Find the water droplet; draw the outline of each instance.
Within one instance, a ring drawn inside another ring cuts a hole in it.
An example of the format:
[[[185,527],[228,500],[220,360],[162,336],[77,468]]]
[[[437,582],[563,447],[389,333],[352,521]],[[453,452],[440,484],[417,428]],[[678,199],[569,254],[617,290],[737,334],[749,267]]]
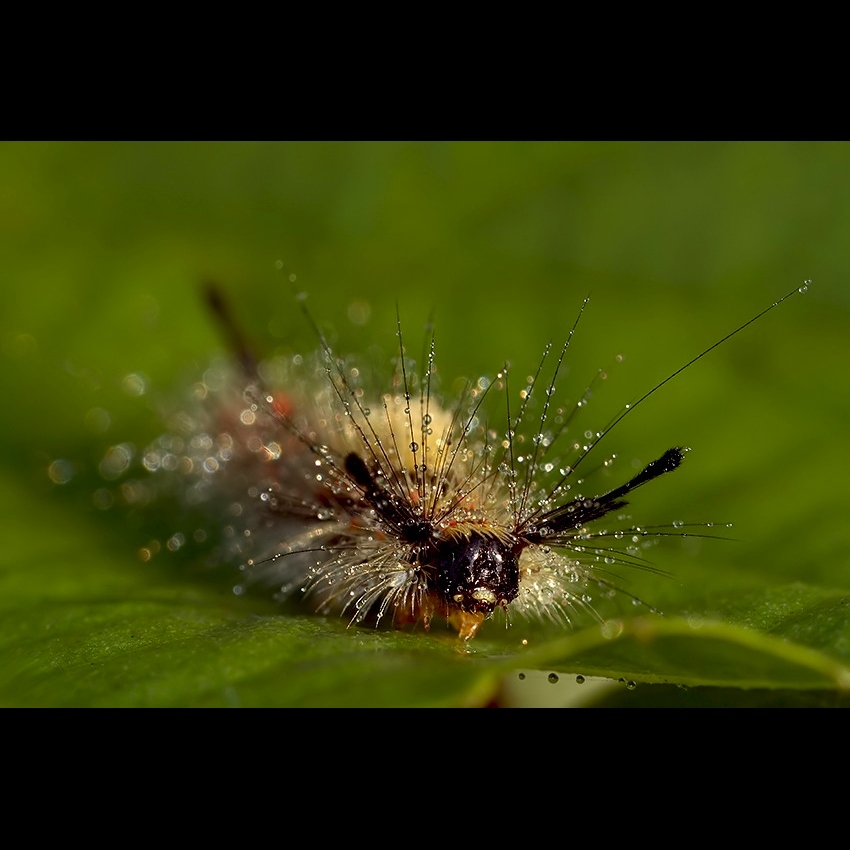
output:
[[[622,634],[624,627],[623,621],[619,619],[612,619],[604,622],[601,628],[602,634],[605,639],[612,640],[617,638]]]
[[[185,541],[185,536],[181,533],[177,532],[167,541],[167,548],[171,551],[176,551],[184,545]]]
[[[53,482],[57,484],[66,484],[72,479],[74,472],[73,466],[69,461],[62,459],[57,459],[50,464],[48,468],[48,475]]]
[[[549,683],[554,684],[558,683],[559,681],[559,676],[555,673],[550,673],[547,678]]]
[[[123,378],[122,383],[124,391],[133,396],[143,396],[147,390],[147,379],[142,374],[136,373],[129,373]]]
[[[107,432],[111,424],[111,417],[109,413],[102,408],[96,407],[89,410],[85,416],[85,421],[88,428],[94,433],[99,434],[103,434]]]
[[[353,301],[348,307],[348,319],[354,324],[359,325],[363,325],[367,323],[371,314],[371,307],[366,301]]]
[[[585,682],[585,678],[584,676],[580,674],[576,676],[576,683],[579,684],[584,684]]]
[[[803,283],[798,289],[799,293],[803,293],[807,292],[808,288],[812,283],[811,279],[806,279]]]
[[[107,510],[114,504],[114,496],[107,488],[100,488],[94,492],[92,499],[94,506],[99,510]]]
[[[119,478],[129,467],[135,451],[134,447],[128,443],[123,443],[118,445],[110,447],[105,454],[99,465],[99,471],[102,477],[108,480],[113,480]]]

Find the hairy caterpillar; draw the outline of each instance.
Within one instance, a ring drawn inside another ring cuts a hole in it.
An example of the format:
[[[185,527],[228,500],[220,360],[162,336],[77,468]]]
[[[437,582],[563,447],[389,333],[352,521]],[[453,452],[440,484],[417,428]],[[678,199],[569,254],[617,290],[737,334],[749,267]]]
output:
[[[225,536],[220,558],[238,563],[246,583],[266,584],[281,599],[302,599],[319,613],[342,616],[357,624],[430,625],[435,616],[447,621],[466,642],[495,610],[523,618],[542,618],[569,625],[582,612],[601,618],[595,607],[596,593],[626,593],[609,579],[605,564],[648,568],[636,545],[641,538],[692,533],[677,527],[606,527],[599,521],[614,518],[635,489],[680,467],[687,449],[674,445],[632,477],[604,492],[579,492],[578,469],[609,431],[646,399],[710,351],[807,286],[807,281],[722,338],[620,411],[604,429],[575,438],[570,410],[557,406],[556,381],[579,318],[558,350],[547,346],[536,372],[521,389],[510,386],[507,366],[487,381],[472,382],[456,400],[445,402],[435,389],[433,336],[421,370],[407,358],[399,319],[397,368],[384,388],[369,387],[359,367],[340,360],[317,329],[320,347],[315,356],[256,361],[217,289],[210,288],[207,296],[237,355],[232,363],[208,371],[195,388],[197,406],[181,415],[175,428],[147,449],[142,462],[153,473],[180,471],[183,502],[220,514]],[[503,391],[506,427],[496,428],[487,420],[488,401]]]

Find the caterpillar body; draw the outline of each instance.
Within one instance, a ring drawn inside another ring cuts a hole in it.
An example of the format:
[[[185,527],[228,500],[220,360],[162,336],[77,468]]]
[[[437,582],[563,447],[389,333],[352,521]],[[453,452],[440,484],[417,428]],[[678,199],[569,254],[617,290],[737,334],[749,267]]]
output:
[[[299,599],[319,614],[344,616],[354,625],[430,626],[436,618],[446,622],[467,642],[494,612],[570,625],[579,614],[599,618],[598,597],[624,593],[609,573],[611,565],[649,568],[639,548],[645,538],[695,532],[672,527],[626,526],[619,514],[635,489],[679,468],[688,449],[676,445],[609,490],[584,492],[577,470],[608,432],[636,407],[696,361],[807,285],[782,297],[668,376],[619,413],[603,430],[574,437],[571,412],[557,403],[555,383],[579,319],[559,349],[547,348],[536,372],[516,394],[506,366],[489,380],[472,381],[455,401],[445,402],[436,389],[434,338],[419,369],[406,355],[399,321],[397,366],[383,389],[369,387],[359,366],[340,360],[321,335],[317,354],[257,362],[217,288],[208,289],[208,300],[237,353],[232,363],[208,371],[195,388],[196,406],[145,452],[145,465],[154,472],[180,467],[184,501],[220,515],[225,534],[220,558],[238,563],[242,576],[236,592],[253,583],[268,586],[279,599]],[[492,399],[504,395],[504,425],[500,428],[487,421]],[[172,455],[178,439],[180,460],[164,463],[165,455]]]

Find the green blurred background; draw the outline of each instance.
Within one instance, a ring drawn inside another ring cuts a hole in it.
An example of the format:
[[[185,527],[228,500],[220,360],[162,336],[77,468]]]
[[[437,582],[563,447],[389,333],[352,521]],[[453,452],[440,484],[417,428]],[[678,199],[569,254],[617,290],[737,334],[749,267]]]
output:
[[[589,421],[597,425],[703,349],[809,277],[813,286],[695,365],[630,415],[607,440],[625,462],[648,462],[673,444],[693,447],[683,468],[640,493],[638,518],[734,521],[734,543],[719,543],[723,570],[702,544],[660,546],[656,564],[677,574],[674,583],[638,576],[634,588],[662,606],[717,593],[798,581],[850,588],[845,541],[848,399],[850,145],[824,143],[16,143],[0,145],[0,267],[4,276],[0,317],[3,461],[1,501],[8,542],[2,558],[5,611],[101,591],[106,583],[118,598],[125,582],[138,593],[137,541],[116,516],[91,507],[97,460],[111,442],[145,443],[158,429],[152,398],[185,386],[222,343],[198,300],[199,282],[212,277],[229,293],[243,324],[264,351],[311,349],[315,341],[293,303],[290,274],[340,352],[392,351],[397,304],[412,353],[419,350],[424,326],[433,314],[442,379],[493,373],[508,358],[522,375],[534,368],[546,341],[563,341],[585,296],[592,297],[571,350],[563,387],[574,394],[622,353]],[[60,457],[74,477],[62,487],[49,482],[48,466]],[[140,398],[128,393],[127,375],[143,376],[148,391]],[[18,656],[7,680],[16,681],[25,665]]]

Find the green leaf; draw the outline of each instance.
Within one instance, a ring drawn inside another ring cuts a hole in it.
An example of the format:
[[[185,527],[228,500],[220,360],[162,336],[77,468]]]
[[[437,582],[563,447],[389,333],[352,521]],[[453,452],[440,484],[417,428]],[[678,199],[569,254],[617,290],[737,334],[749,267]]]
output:
[[[579,676],[610,681],[600,704],[843,704],[850,690],[844,458],[850,402],[843,359],[849,315],[846,293],[850,145],[492,145],[282,145],[10,144],[0,149],[5,284],[0,295],[0,391],[4,399],[0,501],[4,531],[0,562],[0,704],[7,706],[431,706],[565,704],[558,687]],[[245,328],[262,352],[311,350],[316,338],[293,304],[292,273],[315,318],[341,353],[361,353],[384,375],[394,354],[396,303],[413,353],[434,310],[439,368],[447,391],[455,376],[491,375],[509,358],[520,375],[535,368],[545,342],[564,340],[587,292],[593,297],[574,338],[559,391],[575,400],[602,367],[609,375],[591,399],[588,424],[598,427],[700,351],[808,277],[814,285],[684,372],[605,437],[620,474],[677,444],[693,447],[681,469],[636,493],[629,510],[639,524],[715,520],[718,539],[670,538],[647,554],[671,579],[637,571],[620,577],[629,590],[666,614],[602,607],[607,624],[579,621],[572,630],[547,625],[488,623],[470,645],[460,648],[449,629],[406,632],[365,629],[277,606],[260,595],[235,596],[228,571],[206,571],[201,549],[168,554],[166,540],[182,520],[163,504],[124,512],[117,487],[97,471],[106,449],[122,442],[143,446],[163,429],[161,410],[195,381],[213,354],[224,350],[198,299],[199,282],[213,276],[230,293]],[[154,539],[164,551],[151,561],[138,556]]]

